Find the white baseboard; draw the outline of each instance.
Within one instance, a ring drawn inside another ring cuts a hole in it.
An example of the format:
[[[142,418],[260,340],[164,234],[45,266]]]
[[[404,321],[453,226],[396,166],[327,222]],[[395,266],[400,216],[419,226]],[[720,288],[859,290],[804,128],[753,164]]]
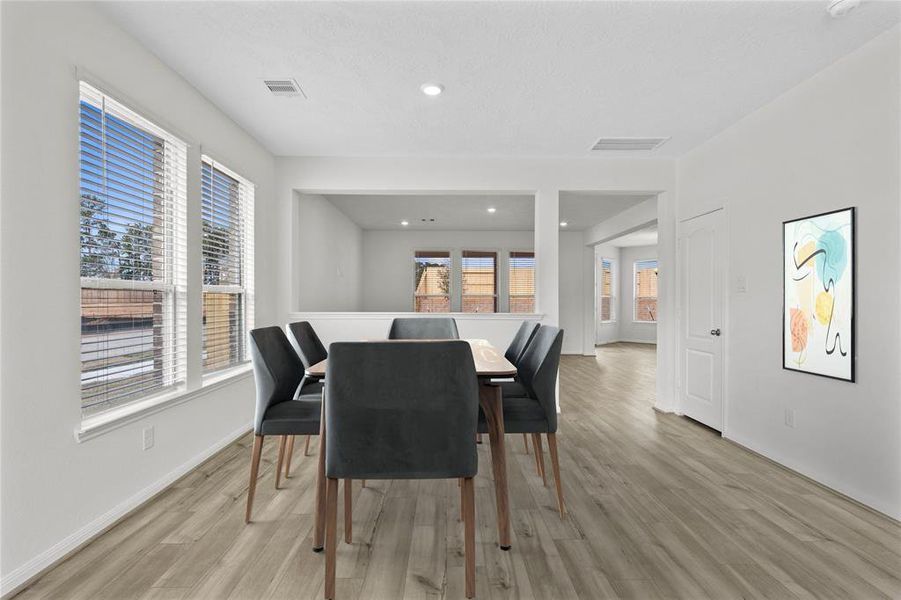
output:
[[[596,343],[596,346],[602,346],[617,343],[633,343],[653,345],[657,345],[657,341],[651,341],[635,339],[627,339],[623,338],[623,339],[608,340],[608,341]]]
[[[67,557],[110,528],[123,518],[164,490],[176,481],[231,444],[252,429],[252,424],[245,424],[227,435],[215,444],[187,461],[166,475],[119,504],[110,510],[4,576],[0,580],[0,596],[4,599],[12,596],[56,564]]]

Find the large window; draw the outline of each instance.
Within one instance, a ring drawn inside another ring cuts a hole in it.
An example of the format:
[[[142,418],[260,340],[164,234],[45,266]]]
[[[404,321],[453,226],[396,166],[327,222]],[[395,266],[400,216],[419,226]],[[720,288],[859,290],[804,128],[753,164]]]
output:
[[[657,260],[648,260],[636,261],[634,265],[634,320],[640,322],[656,322],[657,318]]]
[[[203,242],[203,373],[231,367],[247,360],[247,332],[253,327],[253,231],[254,189],[251,183],[205,156],[202,158],[201,191]]]
[[[186,144],[86,83],[80,83],[80,209],[81,343],[81,393],[83,414],[93,414],[176,386],[185,382],[186,350],[186,267],[185,263],[186,185]]]
[[[509,313],[533,313],[535,306],[535,257],[534,252],[509,252]]]
[[[606,258],[600,258],[600,270],[598,296],[599,300],[599,318],[602,323],[614,322],[616,318],[615,311],[615,287],[614,260]]]
[[[414,255],[414,312],[450,312],[450,278],[451,264],[450,251],[416,251]]]
[[[497,252],[463,250],[462,255],[462,312],[497,313]]]

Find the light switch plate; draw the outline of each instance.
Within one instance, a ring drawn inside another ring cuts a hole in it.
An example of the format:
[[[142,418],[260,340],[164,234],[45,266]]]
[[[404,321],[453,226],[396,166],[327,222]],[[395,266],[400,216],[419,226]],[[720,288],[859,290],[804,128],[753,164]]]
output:
[[[143,429],[142,436],[142,446],[144,451],[148,450],[153,447],[154,443],[154,426],[150,426]]]
[[[785,425],[790,428],[795,428],[795,410],[787,408],[785,411]]]
[[[736,279],[736,291],[739,293],[748,293],[748,280],[746,276],[738,276]]]

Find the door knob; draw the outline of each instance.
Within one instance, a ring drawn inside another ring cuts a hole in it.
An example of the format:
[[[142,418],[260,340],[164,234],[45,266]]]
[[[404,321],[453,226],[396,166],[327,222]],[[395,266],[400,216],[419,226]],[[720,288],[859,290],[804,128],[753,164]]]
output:
[[[721,335],[721,331],[718,327],[717,329],[712,329],[710,332],[711,335],[715,336],[719,336]]]

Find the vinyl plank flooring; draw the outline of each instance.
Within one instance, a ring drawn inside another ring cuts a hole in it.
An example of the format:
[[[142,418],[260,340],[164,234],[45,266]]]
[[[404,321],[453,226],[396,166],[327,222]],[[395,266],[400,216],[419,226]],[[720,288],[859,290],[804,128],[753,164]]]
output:
[[[596,357],[564,356],[561,362],[560,459],[568,516],[560,520],[547,453],[548,486],[543,486],[532,455],[524,452],[521,435],[506,439],[513,549],[505,553],[497,547],[496,511],[488,443],[479,445],[479,474],[476,479],[476,597],[489,600],[728,599],[802,600],[826,598],[865,600],[901,599],[901,525],[735,445],[690,420],[653,411],[655,358],[652,346],[615,344],[599,348]],[[252,524],[242,522],[252,439],[249,434],[231,445],[21,591],[15,600],[194,600],[205,597],[226,600],[303,600],[323,597],[324,555],[311,552],[315,501],[316,443],[311,456],[302,456],[303,443],[295,444],[291,476],[274,489],[277,440],[269,439],[264,447]],[[369,481],[366,488],[353,482],[353,543],[338,545],[336,592],[340,600],[461,600],[464,596],[463,546],[459,488],[455,481]],[[344,528],[339,515],[339,539]]]

